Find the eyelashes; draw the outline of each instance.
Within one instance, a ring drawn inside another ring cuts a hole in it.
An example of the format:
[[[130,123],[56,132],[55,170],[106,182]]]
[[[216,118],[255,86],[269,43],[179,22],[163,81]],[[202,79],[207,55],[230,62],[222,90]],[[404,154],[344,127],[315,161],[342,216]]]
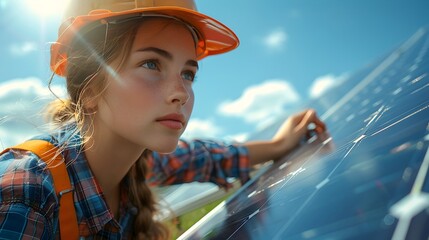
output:
[[[154,71],[161,72],[162,70],[160,61],[156,59],[148,59],[139,64],[141,65],[140,66],[146,69]],[[194,82],[196,78],[196,71],[190,70],[184,70],[181,74],[182,79],[189,81]]]
[[[195,72],[191,71],[184,71],[181,76],[182,76],[183,79],[193,82],[195,82],[196,74]]]
[[[147,69],[152,70],[156,70],[160,71],[160,66],[159,68],[160,64],[159,61],[155,59],[148,59],[150,60],[146,60],[141,63],[140,66]]]

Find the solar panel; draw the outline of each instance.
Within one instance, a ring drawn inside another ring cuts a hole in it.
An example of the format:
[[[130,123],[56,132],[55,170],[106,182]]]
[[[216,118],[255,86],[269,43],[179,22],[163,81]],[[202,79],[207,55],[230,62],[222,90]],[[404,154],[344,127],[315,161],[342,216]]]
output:
[[[429,239],[429,182],[427,174],[429,165],[428,147],[429,143],[429,36],[428,29],[421,29],[396,50],[361,70],[319,98],[307,104],[315,109],[327,124],[329,132],[317,138],[312,138],[289,155],[274,163],[269,169],[255,177],[186,232],[178,239]],[[272,134],[279,124],[278,122],[255,138]]]

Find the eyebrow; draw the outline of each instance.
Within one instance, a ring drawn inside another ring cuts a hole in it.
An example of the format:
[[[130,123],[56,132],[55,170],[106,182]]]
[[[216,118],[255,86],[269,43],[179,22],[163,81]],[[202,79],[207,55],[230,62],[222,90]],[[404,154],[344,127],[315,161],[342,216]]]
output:
[[[154,52],[159,55],[160,55],[165,58],[169,60],[173,60],[173,55],[167,51],[159,48],[153,47],[148,47],[146,48],[138,49],[137,52],[142,52],[149,51]],[[196,67],[198,70],[199,68],[199,66],[197,61],[193,60],[187,60],[185,64],[189,66]]]

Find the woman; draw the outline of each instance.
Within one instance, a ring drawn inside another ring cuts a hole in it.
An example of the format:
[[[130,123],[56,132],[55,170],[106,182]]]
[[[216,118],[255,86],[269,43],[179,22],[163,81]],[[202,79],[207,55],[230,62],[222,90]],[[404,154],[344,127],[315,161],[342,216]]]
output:
[[[54,73],[66,77],[69,99],[58,100],[50,105],[48,113],[52,122],[58,127],[51,134],[36,137],[54,144],[64,159],[73,189],[73,198],[77,221],[79,232],[79,237],[87,239],[103,238],[110,239],[169,239],[168,229],[154,219],[155,201],[146,182],[148,160],[151,170],[150,180],[158,184],[169,184],[188,181],[211,181],[226,187],[226,177],[238,177],[243,181],[247,181],[249,166],[280,157],[292,149],[307,132],[307,125],[314,122],[317,134],[323,132],[326,128],[311,109],[288,118],[271,141],[250,142],[240,145],[225,145],[207,141],[183,142],[176,148],[180,136],[184,131],[192,111],[194,100],[192,84],[198,68],[198,60],[210,55],[226,52],[238,46],[238,39],[232,31],[214,19],[196,12],[193,1],[176,0],[142,1],[86,1],[73,1],[66,15],[70,16],[60,27],[58,41],[51,47],[51,66]],[[12,239],[25,238],[35,238],[46,239],[59,238],[61,233],[67,226],[58,223],[60,197],[54,191],[54,181],[49,167],[34,152],[12,149],[0,155],[0,165],[1,186],[0,193],[0,236]],[[177,149],[173,157],[184,151],[194,156],[161,162],[158,155],[149,156],[149,152],[170,153]]]

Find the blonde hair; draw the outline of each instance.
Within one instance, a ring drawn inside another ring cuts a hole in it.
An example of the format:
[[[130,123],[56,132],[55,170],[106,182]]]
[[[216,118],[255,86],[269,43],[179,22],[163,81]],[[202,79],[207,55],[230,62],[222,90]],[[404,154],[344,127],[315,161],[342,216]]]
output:
[[[93,114],[94,110],[87,107],[88,103],[97,99],[106,87],[105,75],[106,73],[105,67],[114,60],[120,59],[120,63],[116,70],[120,69],[126,59],[130,53],[131,47],[142,19],[129,21],[119,24],[106,24],[93,29],[86,34],[78,36],[71,45],[68,54],[68,60],[66,81],[69,99],[58,99],[50,104],[47,111],[49,120],[58,126],[62,126],[69,122],[75,122],[82,136],[91,135],[88,131],[88,124],[92,124],[88,116]],[[134,224],[132,235],[133,239],[166,239],[170,238],[170,233],[167,227],[161,222],[154,220],[154,216],[157,212],[156,203],[154,196],[146,182],[147,167],[146,158],[147,152],[145,152],[132,167],[124,179],[128,186],[129,201],[137,207],[138,211]],[[97,89],[97,95],[91,89]]]

